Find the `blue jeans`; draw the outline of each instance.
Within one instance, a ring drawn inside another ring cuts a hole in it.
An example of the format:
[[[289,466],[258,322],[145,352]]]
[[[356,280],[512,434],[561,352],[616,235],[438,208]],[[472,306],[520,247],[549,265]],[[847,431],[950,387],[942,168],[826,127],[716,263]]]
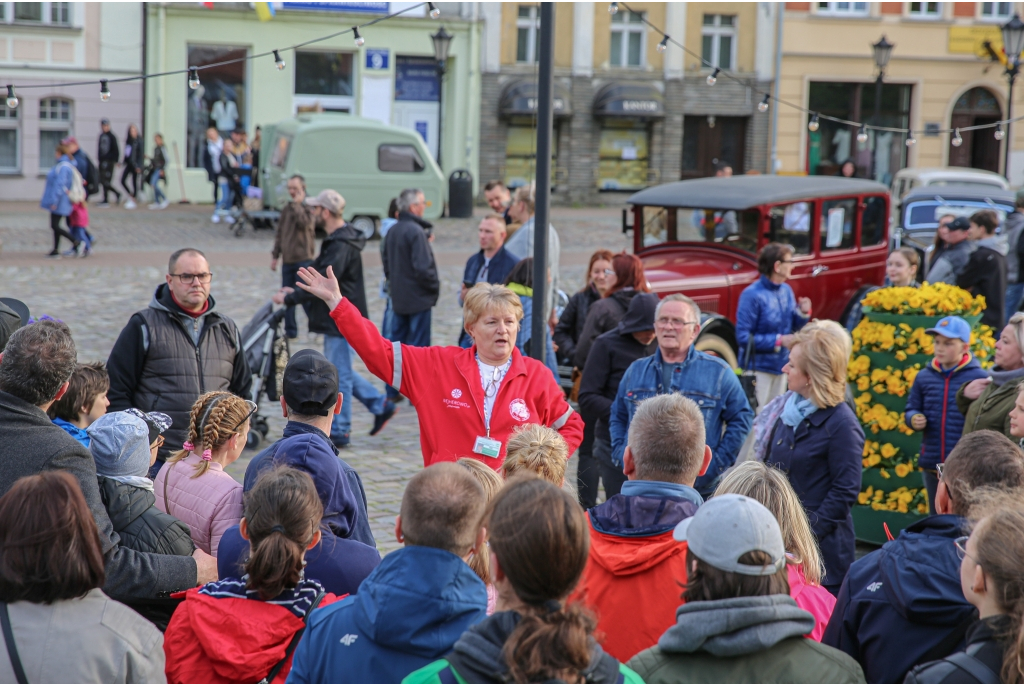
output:
[[[1018,307],[1024,297],[1024,283],[1018,283],[1007,286],[1005,300],[1005,321],[1008,322],[1011,316],[1018,311]]]
[[[152,173],[150,179],[150,183],[153,189],[154,195],[154,203],[160,203],[166,200],[166,196],[159,187],[160,171],[159,169],[155,169]]]
[[[232,192],[227,179],[219,176],[218,180],[218,184],[220,188],[220,198],[216,205],[216,210],[226,211],[230,210],[232,203]]]
[[[303,260],[303,261],[292,263],[283,263],[281,268],[282,286],[295,288],[297,281],[297,272],[299,268],[309,266],[314,262],[311,260]],[[285,316],[285,328],[286,336],[291,337],[296,337],[298,333],[294,306],[288,306]],[[308,317],[309,311],[309,305],[303,302],[302,306]]]
[[[431,335],[431,308],[422,312],[410,315],[400,315],[396,313],[392,313],[392,335],[390,339],[407,345],[419,347],[426,347],[430,345]]]
[[[351,430],[352,402],[353,397],[358,400],[375,416],[384,412],[387,397],[352,369],[352,358],[355,354],[343,337],[324,335],[324,354],[330,362],[336,366],[339,378],[339,391],[343,396],[342,411],[332,418],[331,437],[336,438],[349,436]]]

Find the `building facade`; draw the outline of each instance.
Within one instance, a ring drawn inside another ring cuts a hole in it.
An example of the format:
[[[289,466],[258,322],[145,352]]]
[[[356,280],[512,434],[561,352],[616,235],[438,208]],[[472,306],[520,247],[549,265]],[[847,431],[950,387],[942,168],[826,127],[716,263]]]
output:
[[[55,161],[55,145],[64,137],[75,136],[82,148],[95,160],[101,119],[107,118],[122,145],[129,124],[142,125],[142,85],[140,81],[110,84],[111,100],[101,102],[99,80],[130,77],[142,73],[143,16],[142,3],[0,2],[0,85],[15,84],[19,105],[13,110],[0,103],[0,200],[38,199],[42,196],[46,174]],[[54,87],[57,83],[89,81],[89,85]]]
[[[769,119],[758,111],[754,90],[766,90],[773,75],[775,6],[770,3],[633,3],[612,13],[609,3],[557,3],[555,13],[553,180],[555,201],[566,203],[609,203],[647,185],[714,174],[716,166],[727,163],[735,173],[767,172]],[[498,178],[515,187],[532,181],[534,172],[539,6],[535,3],[480,3],[484,35],[482,56],[480,173],[483,179]],[[659,51],[662,35],[645,24],[645,20],[684,43],[709,63],[737,74],[739,82],[721,78],[711,87],[706,80],[713,70],[672,44]]]
[[[999,27],[1022,9],[1019,3],[981,2],[788,2],[785,11],[780,95],[783,99],[821,113],[862,122],[913,129],[916,142],[908,147],[906,134],[869,132],[867,142],[860,143],[854,128],[822,120],[817,131],[808,131],[809,114],[780,105],[778,141],[782,173],[835,174],[846,159],[855,162],[857,175],[888,182],[897,170],[904,167],[965,166],[1003,173],[1004,146],[1011,145],[1009,177],[1014,186],[1024,182],[1024,126],[1014,125],[1010,136],[998,141],[994,129],[962,132],[960,145],[952,145],[951,136],[938,130],[990,123],[1007,118],[1007,83],[1002,66],[991,59],[985,41],[998,53],[1003,48]],[[895,46],[885,72],[876,114],[876,68],[871,47],[884,35]]]
[[[223,135],[242,127],[253,140],[256,126],[275,123],[303,112],[322,111],[353,114],[418,131],[436,156],[439,144],[443,170],[467,169],[477,178],[479,114],[479,35],[475,3],[436,3],[442,13],[439,19],[428,18],[425,7],[410,3],[277,2],[272,20],[262,22],[249,3],[215,3],[211,9],[196,3],[148,3],[148,64],[151,72],[216,65],[199,71],[200,87],[189,89],[185,76],[153,79],[147,89],[147,130],[163,133],[170,157],[167,188],[172,202],[181,196],[181,187],[190,201],[212,202],[213,191],[202,163],[206,128],[213,124]],[[453,37],[443,80],[436,69],[432,36],[442,25]],[[361,30],[365,44],[357,46],[351,33],[315,40],[406,8],[411,10]],[[272,55],[250,60],[239,59],[277,50],[285,66],[279,70]],[[283,48],[309,41],[295,51]]]

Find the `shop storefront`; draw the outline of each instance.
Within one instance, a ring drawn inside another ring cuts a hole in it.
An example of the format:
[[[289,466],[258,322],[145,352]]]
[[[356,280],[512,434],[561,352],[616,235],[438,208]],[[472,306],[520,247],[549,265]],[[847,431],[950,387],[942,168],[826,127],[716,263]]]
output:
[[[500,115],[507,123],[504,182],[510,188],[526,185],[534,181],[536,161],[536,132],[537,86],[536,81],[514,80],[507,85],[501,95],[499,107]],[[552,143],[552,168],[556,170],[562,129],[572,115],[569,92],[563,87],[557,84],[554,89],[552,104],[554,119]]]
[[[654,85],[623,82],[614,82],[603,87],[596,95],[593,107],[594,117],[599,121],[598,168],[596,181],[599,191],[630,191],[645,188],[654,180],[651,176],[650,153],[653,121],[665,118],[664,96]]]

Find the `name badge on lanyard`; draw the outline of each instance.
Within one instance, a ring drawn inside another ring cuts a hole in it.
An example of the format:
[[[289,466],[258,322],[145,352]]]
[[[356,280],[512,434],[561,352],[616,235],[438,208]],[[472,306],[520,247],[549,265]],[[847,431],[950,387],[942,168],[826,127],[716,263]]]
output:
[[[502,443],[497,440],[482,436],[477,436],[473,448],[473,452],[485,456],[492,458],[499,458]]]

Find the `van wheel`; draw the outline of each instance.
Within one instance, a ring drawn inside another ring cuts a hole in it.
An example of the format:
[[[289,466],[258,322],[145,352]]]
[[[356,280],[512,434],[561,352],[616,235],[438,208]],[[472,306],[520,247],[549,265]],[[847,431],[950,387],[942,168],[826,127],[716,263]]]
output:
[[[367,240],[371,239],[376,233],[376,221],[373,217],[363,216],[357,216],[350,222],[356,230],[360,232]]]
[[[695,349],[720,358],[727,362],[733,368],[738,368],[738,360],[735,352],[727,341],[717,335],[711,334],[706,334],[699,337],[695,344]]]

